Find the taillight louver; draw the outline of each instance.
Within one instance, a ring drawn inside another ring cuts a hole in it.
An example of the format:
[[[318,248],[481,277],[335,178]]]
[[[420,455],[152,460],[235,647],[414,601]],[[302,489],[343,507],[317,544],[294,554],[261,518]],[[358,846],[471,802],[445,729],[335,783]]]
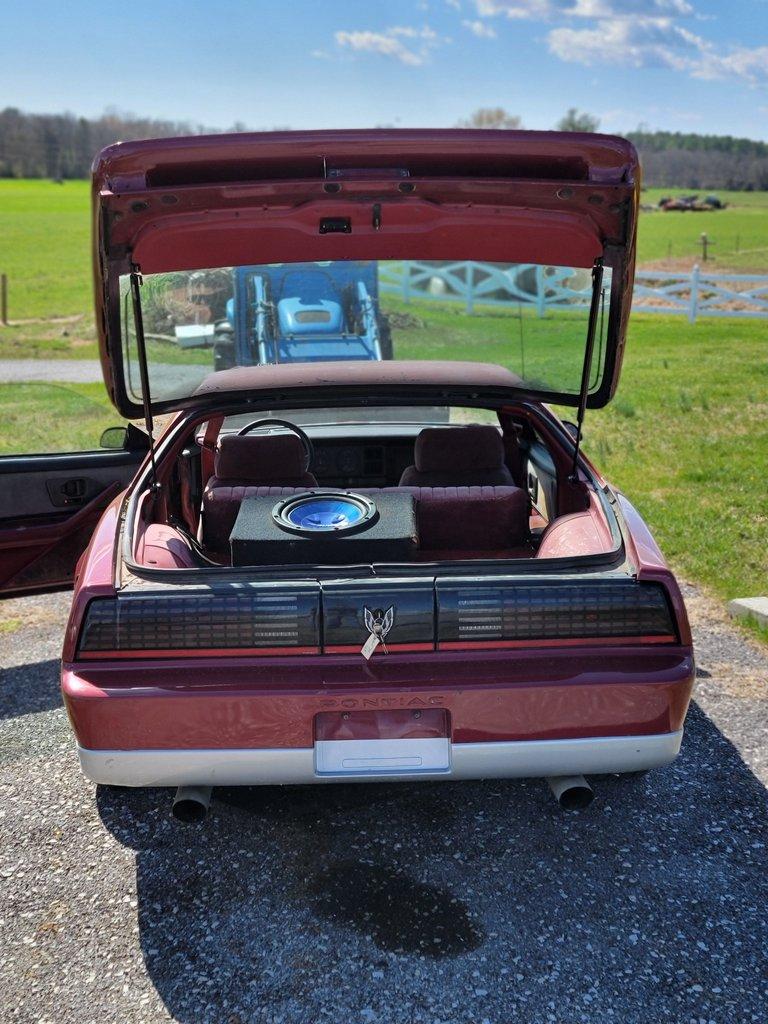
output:
[[[319,620],[318,595],[314,589],[278,592],[253,590],[230,593],[209,592],[192,596],[166,595],[95,599],[89,605],[80,636],[78,652],[86,654],[97,652],[181,652],[207,650],[302,650],[319,648]]]
[[[659,637],[674,639],[675,630],[665,592],[661,586],[630,581],[550,584],[528,584],[517,581],[505,582],[495,586],[478,587],[468,583],[438,584],[438,642],[454,646],[473,643],[574,640],[610,638]]]

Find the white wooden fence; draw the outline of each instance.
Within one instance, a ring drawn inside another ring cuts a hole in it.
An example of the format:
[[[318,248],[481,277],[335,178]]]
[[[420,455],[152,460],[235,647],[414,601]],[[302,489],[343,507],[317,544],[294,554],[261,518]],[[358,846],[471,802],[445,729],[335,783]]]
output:
[[[546,267],[524,264],[504,266],[470,261],[454,262],[430,262],[404,261],[379,265],[379,285],[382,292],[397,294],[406,302],[414,298],[463,304],[467,313],[472,315],[476,304],[485,306],[517,304],[534,306],[541,317],[552,307],[589,307],[592,278],[589,270]],[[748,275],[720,275],[703,273],[697,264],[689,274],[654,271],[638,271],[635,280],[633,310],[640,312],[686,315],[691,324],[700,316],[768,318],[768,276]]]

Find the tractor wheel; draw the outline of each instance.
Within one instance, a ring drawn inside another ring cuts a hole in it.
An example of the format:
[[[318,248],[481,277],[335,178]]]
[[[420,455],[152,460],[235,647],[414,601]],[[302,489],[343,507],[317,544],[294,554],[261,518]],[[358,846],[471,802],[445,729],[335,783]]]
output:
[[[393,351],[393,345],[390,322],[388,317],[384,314],[380,314],[378,319],[379,337],[379,343],[381,354],[383,360],[391,360],[394,358]]]

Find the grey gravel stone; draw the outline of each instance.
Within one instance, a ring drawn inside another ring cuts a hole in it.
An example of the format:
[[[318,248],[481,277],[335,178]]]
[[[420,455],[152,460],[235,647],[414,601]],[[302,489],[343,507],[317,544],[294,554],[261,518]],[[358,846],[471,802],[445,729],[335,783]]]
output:
[[[689,587],[686,594],[696,628],[699,687],[679,761],[640,779],[595,779],[597,799],[585,813],[563,814],[540,781],[216,790],[211,816],[201,826],[180,827],[169,818],[170,790],[97,790],[81,778],[58,693],[57,658],[69,596],[59,595],[0,604],[0,664],[0,1021],[93,1024],[178,1021],[194,1024],[306,1024],[317,1021],[386,1024],[504,1024],[523,1022],[624,1024],[765,1022],[768,991],[768,793],[768,657],[715,605]]]

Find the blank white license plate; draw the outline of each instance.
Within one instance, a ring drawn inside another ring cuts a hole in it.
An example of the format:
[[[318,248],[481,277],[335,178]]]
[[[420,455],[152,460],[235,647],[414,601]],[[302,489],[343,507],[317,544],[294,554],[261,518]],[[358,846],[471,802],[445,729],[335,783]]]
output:
[[[367,775],[416,774],[446,772],[450,770],[450,740],[446,738],[409,738],[353,740],[318,740],[315,744],[315,769],[317,775]]]

